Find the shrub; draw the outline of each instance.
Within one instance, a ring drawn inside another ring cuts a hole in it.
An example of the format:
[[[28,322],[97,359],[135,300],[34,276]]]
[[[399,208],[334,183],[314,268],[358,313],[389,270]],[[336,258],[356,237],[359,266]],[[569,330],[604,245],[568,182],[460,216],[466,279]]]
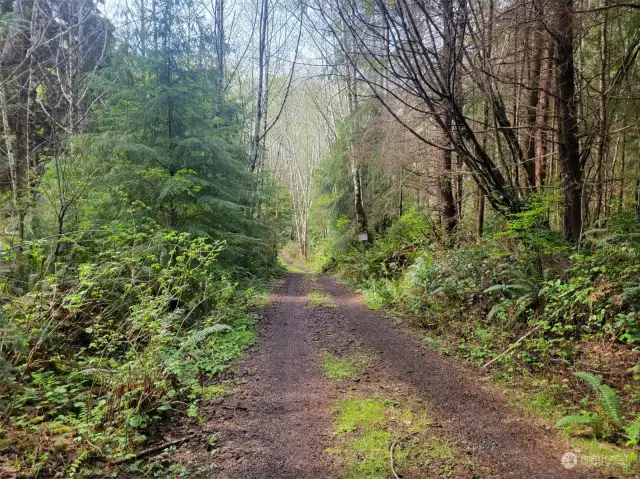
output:
[[[241,289],[216,260],[225,245],[173,231],[163,230],[151,223],[141,226],[118,222],[88,237],[67,238],[74,261],[59,262],[41,274],[33,274],[27,292],[5,304],[2,311],[7,328],[2,330],[4,363],[12,367],[2,380],[2,398],[12,411],[4,436],[17,442],[24,476],[53,469],[57,460],[89,447],[109,458],[125,456],[137,444],[145,441],[150,428],[171,410],[197,417],[197,393],[206,380],[227,368],[229,361],[253,340],[253,317],[247,309],[253,290],[246,285]],[[46,257],[47,243],[35,242],[24,253],[32,272]],[[35,444],[41,434],[54,440]]]

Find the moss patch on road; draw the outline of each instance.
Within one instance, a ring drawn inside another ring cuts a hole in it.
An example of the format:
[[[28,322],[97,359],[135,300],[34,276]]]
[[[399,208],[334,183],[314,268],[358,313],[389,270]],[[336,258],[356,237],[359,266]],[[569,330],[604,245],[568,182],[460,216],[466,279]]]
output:
[[[298,267],[285,261],[280,257],[278,257],[278,262],[286,271],[291,273],[306,274],[306,271],[305,271]]]
[[[342,477],[346,479],[384,479],[392,477],[392,457],[396,473],[411,477],[430,470],[431,477],[448,476],[456,464],[462,465],[467,473],[472,462],[460,457],[450,440],[441,436],[431,427],[433,423],[428,411],[420,401],[412,397],[406,397],[399,400],[375,397],[352,396],[341,400],[335,406],[333,422],[336,439],[336,445],[326,451],[338,457],[343,466]]]
[[[307,304],[311,308],[336,308],[340,305],[334,301],[330,296],[320,292],[316,291],[312,291],[307,294],[308,300]]]
[[[332,354],[326,350],[322,350],[320,356],[325,376],[329,379],[334,380],[352,379],[358,376],[369,361],[370,357],[363,353],[358,352],[352,353],[342,357]]]

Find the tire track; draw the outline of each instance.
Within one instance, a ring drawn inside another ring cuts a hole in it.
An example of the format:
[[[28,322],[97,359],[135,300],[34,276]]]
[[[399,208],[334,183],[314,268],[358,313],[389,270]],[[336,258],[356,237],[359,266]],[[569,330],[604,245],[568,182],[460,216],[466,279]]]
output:
[[[239,368],[249,369],[248,384],[241,396],[227,400],[224,407],[233,412],[226,419],[219,431],[219,442],[224,445],[218,478],[249,479],[267,478],[280,479],[328,478],[336,476],[330,458],[323,450],[330,444],[331,406],[332,394],[319,366],[314,341],[319,334],[311,313],[305,308],[306,299],[302,274],[289,274],[286,283],[274,291],[261,328],[263,332],[254,350]]]

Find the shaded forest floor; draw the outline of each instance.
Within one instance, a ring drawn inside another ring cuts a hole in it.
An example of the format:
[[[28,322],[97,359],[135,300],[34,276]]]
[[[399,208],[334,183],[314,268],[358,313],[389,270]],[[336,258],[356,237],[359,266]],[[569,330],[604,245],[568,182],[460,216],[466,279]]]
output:
[[[275,286],[265,310],[256,345],[236,367],[236,372],[227,382],[235,392],[223,398],[211,400],[203,409],[208,422],[201,424],[195,438],[174,453],[204,466],[205,477],[228,478],[432,478],[436,477],[479,478],[525,477],[538,478],[598,478],[612,475],[577,467],[565,468],[560,458],[572,447],[545,425],[512,408],[503,393],[453,358],[445,357],[423,345],[412,333],[381,312],[368,310],[361,299],[330,277],[292,272]]]

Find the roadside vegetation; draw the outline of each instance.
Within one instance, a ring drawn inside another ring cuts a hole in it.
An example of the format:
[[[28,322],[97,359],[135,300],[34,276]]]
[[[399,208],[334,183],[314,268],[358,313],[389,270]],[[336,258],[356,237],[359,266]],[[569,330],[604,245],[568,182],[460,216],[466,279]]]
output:
[[[191,6],[170,1],[157,3],[152,31],[139,29],[130,21],[133,10],[108,18],[94,3],[59,0],[36,2],[15,0],[2,6],[3,49],[0,108],[3,116],[0,200],[0,477],[187,477],[192,466],[173,461],[161,454],[187,443],[193,435],[189,427],[201,421],[201,403],[225,395],[217,382],[233,360],[254,341],[254,329],[269,278],[283,271],[276,259],[276,221],[272,213],[279,192],[268,189],[269,174],[248,171],[249,141],[243,137],[245,104],[254,94],[223,83],[225,72],[210,66],[216,50],[212,37],[200,30],[199,41],[187,40],[184,27],[193,21]],[[125,22],[119,31],[111,22]],[[57,22],[48,21],[53,11]]]
[[[640,250],[640,229],[634,215],[622,213],[611,218],[606,227],[586,231],[580,245],[567,244],[544,223],[554,203],[541,196],[532,200],[527,209],[510,217],[496,232],[479,240],[465,236],[462,231],[447,244],[440,241],[428,218],[414,208],[399,218],[371,244],[363,245],[349,238],[349,225],[338,218],[331,237],[319,238],[310,261],[321,269],[336,273],[346,282],[360,291],[371,309],[387,308],[424,331],[425,343],[444,354],[462,357],[507,385],[527,392],[515,402],[533,414],[553,419],[559,430],[579,437],[592,438],[622,447],[613,460],[624,459],[627,468],[637,461],[640,402],[640,371],[637,360],[640,342],[638,290],[640,282],[637,260]]]

